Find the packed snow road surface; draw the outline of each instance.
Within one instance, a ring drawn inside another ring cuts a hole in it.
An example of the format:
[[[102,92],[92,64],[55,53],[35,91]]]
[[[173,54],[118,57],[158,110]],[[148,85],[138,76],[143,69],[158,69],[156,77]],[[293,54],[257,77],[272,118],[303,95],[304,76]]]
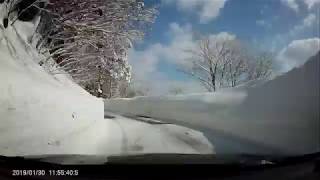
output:
[[[109,118],[104,119],[108,122],[108,133],[112,134],[113,142],[108,143],[115,145],[113,152],[119,152],[122,154],[129,154],[162,153],[169,153],[192,154],[214,154],[214,148],[207,139],[202,133],[188,128],[171,124],[161,123],[159,121],[150,119],[147,122],[138,120],[141,117],[133,117],[129,118],[111,113],[107,112]],[[108,152],[112,152],[110,149]]]

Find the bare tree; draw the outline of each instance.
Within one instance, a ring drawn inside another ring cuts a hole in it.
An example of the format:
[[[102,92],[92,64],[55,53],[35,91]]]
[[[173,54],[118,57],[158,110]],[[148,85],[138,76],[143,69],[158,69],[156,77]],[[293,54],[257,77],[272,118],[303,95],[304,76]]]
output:
[[[205,37],[198,41],[198,46],[193,49],[185,51],[191,55],[191,57],[187,59],[191,63],[191,67],[182,71],[190,75],[202,83],[203,86],[210,92],[214,92],[217,88],[217,84],[219,69],[225,57],[229,52],[228,45],[229,40],[221,40],[223,41],[218,40],[210,39],[210,37]]]
[[[189,64],[184,67],[182,71],[199,81],[209,92],[213,92],[217,90],[217,88],[234,87],[250,80],[269,77],[272,72],[272,56],[268,53],[263,53],[253,58],[246,45],[245,45],[239,40],[232,38],[218,38],[207,36],[209,37],[202,37],[198,42],[197,46],[186,51],[190,56],[186,60]]]
[[[242,80],[242,82],[246,81],[246,78],[244,77],[248,70],[248,65],[249,55],[248,55],[244,46],[240,41],[234,40],[229,45],[229,51],[226,55],[226,57],[227,61],[225,61],[226,65],[225,71],[224,73],[226,74],[225,78],[228,83],[228,86],[234,87],[238,85]]]
[[[272,68],[273,64],[274,56],[272,53],[268,52],[262,52],[255,57],[253,61],[249,63],[249,69],[248,76],[248,80],[261,79],[265,79],[269,78],[272,74]]]

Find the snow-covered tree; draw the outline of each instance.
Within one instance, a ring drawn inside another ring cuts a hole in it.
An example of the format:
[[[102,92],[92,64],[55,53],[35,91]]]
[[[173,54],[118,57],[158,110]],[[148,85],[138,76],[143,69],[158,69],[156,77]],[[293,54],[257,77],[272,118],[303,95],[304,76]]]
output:
[[[36,16],[42,16],[36,34],[31,38],[29,43],[35,44],[39,51],[47,57],[38,63],[52,74],[63,73],[67,73],[71,75],[75,81],[84,87],[94,87],[94,94],[100,96],[104,94],[102,86],[106,83],[113,84],[109,88],[117,87],[120,81],[129,83],[131,76],[131,68],[127,61],[127,50],[132,47],[133,41],[142,38],[149,25],[153,22],[156,14],[155,8],[150,8],[145,6],[143,0],[4,0],[7,13],[7,17],[3,19],[3,24],[4,28],[15,23],[17,20],[30,21]],[[115,89],[110,89],[108,95]]]
[[[38,32],[41,36],[37,43],[37,48],[48,57],[39,63],[52,74],[63,73],[69,73],[81,86],[89,88],[96,88],[90,90],[94,95],[101,96],[106,93],[102,87],[105,83],[118,84],[117,81],[124,81],[129,82],[131,78],[131,68],[127,61],[127,50],[132,47],[133,41],[142,38],[149,25],[153,22],[157,11],[153,8],[145,7],[143,0],[53,0],[47,1],[45,8],[40,7],[36,5],[37,0],[30,6],[43,10],[41,14],[42,18],[39,25]],[[113,87],[117,88],[117,84],[109,87]],[[107,91],[113,91],[113,88]]]

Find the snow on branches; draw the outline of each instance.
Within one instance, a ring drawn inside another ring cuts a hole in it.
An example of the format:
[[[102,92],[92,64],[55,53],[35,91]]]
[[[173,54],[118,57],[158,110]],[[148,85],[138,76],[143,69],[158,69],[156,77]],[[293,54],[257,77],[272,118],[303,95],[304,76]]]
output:
[[[142,0],[50,0],[44,12],[38,31],[43,36],[42,40],[38,42],[38,49],[46,48],[50,50],[50,56],[40,64],[48,64],[52,57],[55,61],[56,66],[50,71],[53,73],[67,72],[79,83],[85,87],[95,81],[98,85],[97,94],[100,94],[100,87],[106,80],[123,81],[129,82],[131,78],[131,69],[127,61],[127,51],[132,45],[133,41],[143,37],[146,30],[149,24],[153,23],[156,13],[156,9],[145,7]]]
[[[77,82],[97,96],[106,96],[101,86],[105,86],[109,97],[115,96],[108,92],[115,91],[111,88],[120,86],[119,84],[129,83],[131,76],[131,68],[127,60],[127,50],[131,48],[134,41],[143,38],[145,32],[153,22],[157,13],[156,9],[152,7],[146,7],[143,0],[7,0],[0,2],[4,8],[1,13],[5,14],[0,26],[1,31],[9,26],[14,26],[16,21],[31,21],[37,25],[37,31],[33,33],[32,37],[28,37],[28,43],[36,47],[44,57],[40,61],[36,60],[39,64],[49,72],[53,74],[67,73]],[[35,19],[40,20],[40,22],[35,22]]]

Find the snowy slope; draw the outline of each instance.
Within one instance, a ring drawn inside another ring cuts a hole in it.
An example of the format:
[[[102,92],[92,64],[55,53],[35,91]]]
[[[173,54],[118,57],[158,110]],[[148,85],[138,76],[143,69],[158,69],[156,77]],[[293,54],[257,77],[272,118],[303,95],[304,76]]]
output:
[[[302,67],[293,70],[268,82],[260,83],[255,86],[230,89],[214,93],[161,97],[139,97],[131,99],[118,99],[105,101],[105,110],[122,113],[127,113],[145,115],[161,119],[207,132],[207,135],[215,147],[218,153],[219,146],[228,146],[221,149],[228,149],[235,153],[252,153],[299,154],[310,153],[320,151],[320,143],[319,96],[319,54],[311,59]],[[227,139],[229,144],[218,143],[221,137]]]
[[[103,133],[100,138],[92,134],[86,138],[92,139],[89,144],[83,143],[83,139],[73,136],[83,129],[102,123],[104,116],[102,100],[93,97],[87,93],[67,78],[62,76],[55,78],[48,74],[39,66],[35,63],[41,56],[27,43],[26,39],[34,27],[31,23],[25,23],[17,22],[15,26],[7,29],[1,30],[0,35],[0,118],[0,153],[3,155],[10,155],[52,153],[95,153],[99,152],[96,146],[99,143],[103,142]],[[72,142],[66,147],[61,148],[52,144],[58,140],[68,136],[74,137]]]

